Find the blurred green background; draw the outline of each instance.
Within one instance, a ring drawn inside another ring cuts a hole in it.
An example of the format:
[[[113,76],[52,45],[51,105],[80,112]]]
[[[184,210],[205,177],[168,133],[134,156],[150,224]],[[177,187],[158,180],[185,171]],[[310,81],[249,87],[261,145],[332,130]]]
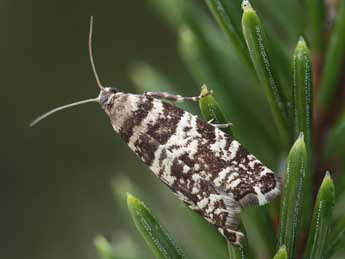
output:
[[[202,84],[206,82],[233,125],[234,136],[266,165],[278,173],[285,171],[285,157],[290,144],[279,137],[264,91],[257,79],[245,46],[231,44],[215,22],[203,1],[175,0],[115,1],[5,1],[0,2],[2,36],[0,41],[2,74],[1,123],[1,227],[0,258],[67,258],[98,258],[93,242],[96,235],[101,234],[111,241],[118,258],[153,258],[134,226],[126,206],[125,195],[128,191],[145,202],[190,258],[206,259],[213,258],[227,258],[225,241],[212,226],[185,207],[135,156],[112,129],[107,117],[97,104],[88,104],[63,111],[29,129],[29,122],[37,116],[57,106],[98,96],[98,89],[90,65],[87,46],[90,14],[95,16],[93,45],[96,66],[103,85],[116,87],[123,91],[140,93],[145,90],[166,90],[185,95],[197,95]],[[308,16],[304,15],[306,2],[277,0],[252,0],[269,37],[269,48],[273,54],[272,64],[286,89],[290,89],[292,72],[291,63],[293,50],[301,34],[311,43]],[[256,256],[262,259],[275,252],[275,236],[277,225],[278,202],[273,202],[265,208],[250,208],[241,214],[254,220],[244,222],[249,242],[254,245]],[[232,13],[236,30],[241,35],[241,0],[227,1],[227,7]],[[173,81],[160,78],[147,64],[157,69]],[[195,113],[199,110],[195,103],[183,107]],[[160,18],[153,6],[157,7],[166,21]]]
[[[124,91],[134,91],[128,77],[128,65],[139,60],[147,60],[188,88],[185,93],[198,93],[198,86],[191,82],[176,53],[176,41],[172,33],[145,1],[15,1],[5,0],[0,3],[1,21],[1,108],[1,213],[0,258],[97,258],[92,239],[99,232],[109,238],[123,227],[111,192],[111,179],[120,173],[126,175],[155,194],[154,187],[158,182],[132,153],[113,131],[106,116],[97,104],[86,105],[62,112],[33,128],[28,128],[28,123],[36,116],[56,106],[97,95],[98,91],[88,59],[87,42],[90,15],[95,15],[94,42],[95,61],[103,84],[117,87]]]

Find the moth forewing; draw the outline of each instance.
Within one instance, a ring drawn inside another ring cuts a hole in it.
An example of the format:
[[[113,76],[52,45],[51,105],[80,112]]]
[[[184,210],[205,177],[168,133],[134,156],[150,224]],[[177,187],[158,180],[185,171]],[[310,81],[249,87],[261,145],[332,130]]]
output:
[[[200,214],[208,221],[215,225],[232,243],[238,244],[242,234],[236,231],[238,224],[238,217],[241,207],[258,204],[264,204],[279,194],[280,190],[279,178],[252,155],[247,152],[238,142],[212,125],[185,111],[173,105],[147,95],[137,95],[118,92],[110,97],[108,102],[102,106],[108,115],[114,129],[121,136],[131,149],[151,170],[159,178],[185,203]]]

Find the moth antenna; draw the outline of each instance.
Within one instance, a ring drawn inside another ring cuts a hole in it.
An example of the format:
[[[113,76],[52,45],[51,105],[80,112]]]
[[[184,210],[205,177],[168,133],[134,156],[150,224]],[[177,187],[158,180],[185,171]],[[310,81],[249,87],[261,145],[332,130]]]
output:
[[[68,108],[91,102],[99,102],[99,98],[98,97],[96,98],[88,99],[76,102],[58,107],[38,117],[30,123],[30,127],[34,126],[44,119],[55,113]],[[94,76],[96,80],[98,87],[103,91],[104,87],[101,83],[96,69],[93,57],[92,45],[93,25],[93,16],[91,16],[90,19],[89,36],[88,40],[89,56]]]
[[[94,76],[96,80],[97,84],[100,89],[104,89],[104,86],[102,85],[100,80],[96,69],[94,60],[93,55],[92,43],[93,29],[93,16],[91,16],[90,19],[89,36],[88,43],[89,53],[89,57],[91,64]]]
[[[58,107],[54,109],[53,109],[46,113],[38,117],[30,123],[30,127],[32,127],[34,126],[41,121],[46,118],[53,114],[62,110],[67,109],[71,107],[76,106],[87,103],[92,102],[99,102],[98,96],[97,98],[88,99],[76,102]]]

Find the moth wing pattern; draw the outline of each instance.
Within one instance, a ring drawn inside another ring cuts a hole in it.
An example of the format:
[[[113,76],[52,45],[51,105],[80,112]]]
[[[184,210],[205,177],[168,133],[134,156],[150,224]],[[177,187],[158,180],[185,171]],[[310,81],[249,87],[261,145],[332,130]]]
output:
[[[134,151],[142,160],[148,161],[152,146],[158,147],[154,157],[159,158],[153,160],[150,168],[177,196],[181,200],[189,207],[201,215],[210,223],[215,225],[218,229],[227,239],[235,244],[239,244],[244,234],[237,231],[239,220],[239,216],[241,209],[238,203],[231,196],[215,186],[212,182],[202,177],[202,176],[176,157],[172,152],[159,144],[157,140],[144,132],[138,138]]]
[[[246,207],[258,204],[263,205],[277,196],[280,192],[281,187],[280,178],[264,165],[253,155],[243,148],[241,144],[222,131],[208,123],[189,113],[184,111],[173,105],[155,100],[155,102],[161,103],[163,112],[157,121],[152,124],[147,132],[149,134],[159,141],[159,145],[165,145],[180,160],[193,169],[206,179],[212,181],[217,188],[225,193],[233,195],[235,200],[239,202],[242,207]]]
[[[227,161],[226,166],[222,169],[216,172],[212,179],[215,185],[227,193],[231,192],[234,196],[234,199],[240,203],[243,208],[255,205],[263,205],[275,198],[280,194],[281,188],[281,180],[279,176],[273,172],[261,162],[253,155],[248,152],[238,141],[229,138],[229,136],[218,129],[216,129],[218,137],[223,140],[217,140],[217,143],[223,143],[220,149],[213,148],[212,152],[220,158]]]
[[[242,234],[236,231],[238,224],[238,216],[241,208],[257,204],[262,205],[277,196],[280,192],[280,179],[275,174],[241,146],[237,141],[217,128],[193,115],[169,103],[164,102],[150,96],[119,93],[106,97],[103,106],[111,121],[114,130],[118,132],[128,145],[153,172],[158,177],[182,200],[206,219],[217,226],[219,231],[231,242],[238,244]]]

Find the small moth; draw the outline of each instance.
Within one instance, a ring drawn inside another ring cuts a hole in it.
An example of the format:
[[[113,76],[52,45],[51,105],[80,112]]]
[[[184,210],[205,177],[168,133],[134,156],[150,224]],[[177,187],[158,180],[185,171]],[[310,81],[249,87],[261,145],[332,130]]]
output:
[[[74,106],[90,102],[98,102],[108,116],[113,129],[120,135],[130,148],[150,169],[159,178],[184,202],[208,221],[216,226],[219,231],[228,240],[235,245],[239,245],[243,234],[237,230],[241,208],[257,204],[262,205],[279,195],[281,188],[280,178],[245,149],[234,139],[218,128],[228,125],[213,125],[165,101],[177,102],[186,100],[197,101],[204,96],[186,97],[166,93],[150,92],[139,95],[122,92],[115,88],[109,87],[103,87],[98,77],[93,58],[92,45],[93,18],[91,16],[89,38],[89,54],[92,67],[100,92],[98,97],[77,102],[56,108],[34,120],[31,124],[32,126],[53,113]]]

